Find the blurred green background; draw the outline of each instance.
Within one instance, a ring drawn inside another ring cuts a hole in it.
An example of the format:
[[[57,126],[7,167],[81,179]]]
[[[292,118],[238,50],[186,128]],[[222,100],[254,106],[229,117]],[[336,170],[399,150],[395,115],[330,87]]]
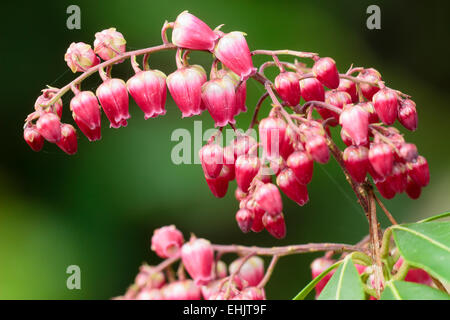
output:
[[[23,141],[22,121],[33,109],[34,102],[44,85],[63,86],[74,77],[62,59],[70,42],[93,42],[95,32],[114,26],[126,37],[129,50],[159,44],[161,27],[165,19],[173,21],[181,11],[188,10],[213,27],[224,23],[223,31],[245,31],[251,49],[287,49],[311,51],[335,58],[341,72],[351,65],[377,68],[390,86],[412,95],[418,106],[419,131],[404,134],[430,162],[431,182],[417,202],[401,195],[385,204],[401,222],[412,221],[450,209],[449,189],[450,185],[448,130],[450,111],[448,100],[449,50],[449,3],[441,1],[414,2],[406,1],[240,1],[142,1],[38,1],[21,4],[7,2],[2,4],[2,103],[0,121],[2,152],[0,160],[0,299],[106,299],[123,293],[134,277],[143,260],[155,265],[159,260],[150,250],[150,239],[154,228],[173,223],[188,237],[190,232],[220,244],[235,243],[268,246],[313,242],[356,242],[367,233],[368,224],[334,159],[324,166],[316,166],[313,181],[309,186],[311,202],[301,208],[285,199],[285,213],[288,229],[287,237],[279,242],[266,233],[243,235],[233,219],[238,206],[233,196],[234,183],[224,199],[215,199],[209,191],[199,165],[174,165],[171,161],[171,133],[179,127],[193,131],[193,120],[202,120],[204,130],[214,126],[207,112],[200,117],[181,120],[180,112],[169,98],[165,117],[144,121],[142,113],[134,103],[130,105],[132,115],[127,128],[109,129],[107,119],[103,117],[101,142],[90,143],[80,135],[78,154],[69,157],[53,145],[46,144],[42,152],[33,153]],[[267,297],[273,299],[291,299],[310,279],[309,265],[315,254],[286,257],[281,260],[267,288]],[[156,54],[150,58],[151,67],[170,73],[175,69],[174,52]],[[81,290],[68,290],[66,268],[73,263],[81,267]],[[81,30],[68,30],[66,9],[72,3],[81,7]],[[372,3],[381,7],[381,30],[368,30],[366,9]],[[247,104],[251,110],[262,91],[260,84],[250,81]],[[133,74],[128,62],[113,69],[113,74],[126,79]],[[207,68],[212,60],[207,54],[192,54],[191,63],[201,63]],[[68,94],[63,100],[65,107],[63,119],[71,123]],[[250,113],[238,116],[238,125],[246,128],[251,117]],[[101,80],[94,75],[83,87],[94,90]],[[258,56],[253,62],[260,64],[264,59]],[[382,226],[387,226],[387,220],[381,217]]]

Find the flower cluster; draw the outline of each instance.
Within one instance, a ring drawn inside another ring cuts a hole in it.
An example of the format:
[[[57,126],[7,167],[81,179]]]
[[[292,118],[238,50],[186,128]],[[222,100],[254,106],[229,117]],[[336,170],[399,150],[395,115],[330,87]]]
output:
[[[236,198],[240,203],[235,218],[243,232],[266,230],[276,238],[282,238],[287,234],[280,190],[289,198],[301,206],[309,201],[307,185],[312,181],[314,162],[321,164],[327,163],[331,154],[337,159],[354,188],[370,185],[370,176],[381,195],[388,199],[403,191],[415,200],[429,181],[429,170],[427,160],[419,154],[415,145],[405,141],[400,131],[391,126],[397,119],[408,130],[416,131],[418,122],[415,103],[407,95],[386,86],[379,72],[372,68],[351,68],[345,73],[339,73],[335,60],[314,53],[285,50],[250,50],[243,33],[236,31],[226,33],[212,28],[185,10],[172,22],[165,22],[162,31],[162,45],[146,49],[126,52],[126,39],[114,27],[97,33],[92,47],[84,43],[72,43],[64,56],[72,72],[82,72],[81,76],[62,89],[46,88],[35,104],[35,111],[26,118],[24,129],[24,140],[36,151],[42,150],[44,140],[56,144],[69,155],[77,152],[77,134],[73,125],[61,123],[62,95],[71,90],[75,93],[70,103],[73,119],[83,134],[92,142],[101,139],[101,109],[106,115],[112,128],[127,126],[129,118],[129,93],[143,112],[146,119],[166,114],[165,105],[168,91],[184,117],[196,116],[207,110],[218,128],[217,132],[199,152],[206,182],[215,197],[224,197],[231,181],[237,180]],[[247,110],[246,99],[247,81],[251,78],[264,85],[265,91],[254,110],[254,116],[247,132],[241,133],[226,147],[216,141],[224,126],[229,125],[236,131],[236,115]],[[152,52],[177,49],[175,57],[178,69],[167,76],[159,70],[149,68],[148,57]],[[201,65],[188,65],[188,54],[195,50],[208,51],[215,58],[208,74]],[[113,65],[125,61],[128,57],[136,74],[126,81],[110,76]],[[104,82],[94,92],[81,90],[81,81],[97,71]],[[267,118],[257,119],[261,105],[269,96],[273,104]],[[309,68],[306,63],[280,61],[279,55],[289,55],[313,60]],[[264,63],[258,70],[253,66],[252,55],[268,55],[274,60]],[[264,68],[275,65],[280,71],[273,82],[264,75]],[[348,146],[342,153],[334,143],[340,139]],[[248,131],[258,124],[259,139],[255,139]],[[333,137],[331,127],[340,127],[340,137]],[[136,60],[136,55],[144,55],[142,70]],[[172,28],[172,42],[168,41],[166,31]]]
[[[186,243],[181,232],[172,225],[155,230],[151,240],[151,249],[160,257],[169,260],[181,259],[176,278],[167,265],[167,278],[160,266],[142,265],[134,283],[123,296],[116,299],[154,300],[259,300],[266,299],[262,281],[265,275],[263,259],[257,256],[240,257],[231,262],[228,267],[220,258],[219,254],[215,255],[215,247],[207,240],[193,236]],[[191,279],[188,279],[184,270],[186,270]]]

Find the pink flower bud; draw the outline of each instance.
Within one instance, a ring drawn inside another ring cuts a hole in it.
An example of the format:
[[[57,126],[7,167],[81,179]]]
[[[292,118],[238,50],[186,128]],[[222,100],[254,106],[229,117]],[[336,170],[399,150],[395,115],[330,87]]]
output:
[[[325,58],[321,58],[315,62],[314,67],[313,65],[312,71],[316,78],[324,85],[330,89],[334,89],[338,88],[340,80],[338,71],[335,62],[332,58],[326,57]]]
[[[227,267],[225,263],[221,260],[220,260],[215,264],[213,266],[213,276],[220,279],[226,277],[227,275]]]
[[[235,165],[235,169],[236,181],[239,188],[245,192],[247,192],[249,188],[251,183],[258,173],[259,172],[260,164],[259,158],[257,156],[249,155],[242,155],[237,158]]]
[[[301,96],[299,78],[295,72],[282,72],[275,78],[274,82],[275,88],[278,93],[285,103],[291,106],[295,106],[299,104]]]
[[[368,143],[369,115],[364,109],[357,105],[348,105],[344,107],[343,111],[340,116],[339,121],[342,127],[351,138],[356,145],[364,145]]]
[[[383,180],[385,181],[380,181],[375,183],[378,190],[383,197],[387,199],[392,199],[396,194],[395,190],[393,189],[388,180],[388,179]]]
[[[30,146],[32,150],[37,152],[41,150],[42,150],[44,144],[44,140],[43,136],[39,133],[35,125],[27,127],[24,130],[24,139],[29,146]]]
[[[49,112],[57,114],[60,119],[62,115],[63,104],[61,99],[59,99],[52,105],[47,108],[44,109],[43,106],[47,104],[54,96],[56,93],[52,91],[50,90],[52,89],[45,89],[41,91],[43,92],[37,99],[34,106],[35,110],[41,113],[45,112]]]
[[[325,102],[338,108],[343,109],[345,105],[353,103],[350,96],[348,93],[339,91],[332,90],[325,93]],[[328,119],[328,118],[332,117],[337,121],[330,122],[330,125],[336,125],[339,120],[339,114],[324,108],[317,108],[318,112],[324,120]]]
[[[61,127],[61,139],[57,142],[56,143],[64,152],[70,155],[76,154],[77,150],[77,137],[75,128],[72,125],[68,124],[62,124]]]
[[[36,123],[36,128],[39,133],[48,141],[52,143],[55,143],[61,140],[61,127],[60,118],[56,114],[52,113],[42,113]]]
[[[353,141],[350,136],[345,130],[346,129],[341,128],[340,134],[342,141],[346,144],[344,145],[350,146],[354,144]]]
[[[388,176],[392,171],[393,164],[394,158],[392,147],[385,143],[375,143],[370,146],[369,153],[369,160],[371,165],[377,174],[383,177]]]
[[[417,199],[420,197],[421,193],[421,186],[419,185],[412,179],[408,176],[407,178],[407,182],[406,191],[407,195],[412,199]]]
[[[158,289],[144,288],[140,290],[136,297],[136,300],[164,300],[164,298],[161,290]]]
[[[158,70],[150,70],[148,71],[143,71],[139,72],[127,81],[127,89],[137,104],[145,114],[144,118],[146,119],[166,114],[165,105],[167,93],[166,86],[166,78],[165,74]]]
[[[257,256],[254,256],[249,259],[241,266],[243,258],[236,259],[230,264],[229,269],[229,273],[234,274],[241,265],[240,271],[236,274],[247,284],[245,287],[250,287],[257,286],[264,277],[264,260]]]
[[[265,213],[265,210],[260,207],[259,206],[256,200],[252,199],[250,199],[247,203],[247,209],[252,213],[253,217],[253,221],[251,226],[251,230],[254,232],[260,232],[264,229],[264,225],[263,224],[262,219]]]
[[[257,143],[255,139],[251,136],[247,135],[240,135],[233,140],[230,146],[234,153],[234,154],[235,159],[242,155],[248,154],[251,149],[251,155],[256,155],[256,153],[257,149],[254,147]]]
[[[407,186],[407,170],[405,165],[397,162],[393,165],[392,174],[387,177],[386,178],[386,183],[390,185],[390,188],[397,193],[401,193],[405,191]]]
[[[276,215],[282,212],[283,207],[280,193],[278,189],[274,184],[270,183],[266,183],[259,186],[256,190],[254,194],[254,198],[258,206],[266,212],[272,215]]]
[[[366,69],[360,73],[357,77],[358,78],[365,81],[370,82],[377,82],[381,80],[381,76],[379,72],[372,68],[368,68],[370,69]],[[380,90],[378,86],[373,86],[369,84],[365,83],[360,83],[360,88],[363,95],[366,99],[371,100],[372,100],[373,95],[379,91]]]
[[[151,240],[151,249],[156,252],[156,254],[162,258],[167,258],[175,256],[179,251],[184,241],[183,234],[173,225],[165,226],[161,228],[155,230]]]
[[[110,127],[117,128],[123,126],[127,126],[127,121],[130,117],[129,112],[129,102],[127,89],[124,81],[116,78],[117,79],[108,79],[97,88],[96,94],[105,113],[110,122]]]
[[[209,283],[211,279],[211,272],[213,264],[214,252],[211,244],[208,240],[191,237],[190,241],[184,244],[181,250],[181,254],[182,262],[190,276],[192,277],[196,285],[205,285]]]
[[[222,36],[214,50],[215,56],[228,68],[241,77],[239,78],[244,81],[256,73],[256,69],[253,65],[251,54],[243,33],[241,32],[231,32]]]
[[[417,114],[416,107],[415,103],[411,100],[410,99],[406,99],[401,102],[399,106],[398,113],[398,118],[400,123],[407,129],[411,131],[415,131],[417,129],[418,123],[418,119]]]
[[[242,232],[247,233],[250,231],[253,223],[253,213],[245,208],[241,208],[243,209],[238,210],[235,217],[239,227],[240,228]]]
[[[398,103],[397,101],[398,97],[396,93],[391,89],[383,88],[374,95],[372,99],[374,107],[378,116],[382,122],[388,125],[392,125],[395,121],[397,117],[398,107]]]
[[[202,95],[201,93],[202,100],[209,112],[215,123],[215,126],[223,127],[230,123],[234,125],[235,121],[234,117],[236,113],[236,98],[234,84],[232,80],[228,77],[222,77],[224,78],[211,80],[205,83],[202,87]]]
[[[430,175],[428,163],[425,157],[419,155],[415,162],[412,162],[407,164],[408,168],[408,174],[415,183],[422,187],[424,187],[428,185],[430,179]]]
[[[370,165],[368,157],[368,149],[363,146],[350,146],[345,149],[343,153],[343,158],[345,166],[347,170],[353,179],[358,183],[364,182],[368,169]]]
[[[302,184],[306,185],[312,180],[314,163],[312,159],[308,153],[304,151],[296,151],[289,156],[287,160],[287,165],[294,173],[298,181]]]
[[[380,122],[379,118],[372,103],[370,102],[365,102],[357,104],[362,108],[367,112],[368,112],[369,118],[369,122],[370,124]]]
[[[399,149],[399,153],[402,160],[406,162],[412,162],[416,161],[417,157],[419,156],[417,148],[415,144],[409,143],[402,143]]]
[[[220,175],[223,165],[223,148],[219,145],[215,143],[211,143],[202,147],[199,151],[199,157],[205,176],[208,176],[210,178],[216,178]]]
[[[207,81],[206,73],[202,67],[198,65],[192,65],[194,66],[184,67],[170,74],[167,78],[167,85],[172,97],[182,113],[182,118],[201,114],[202,110],[201,106],[202,102],[201,94],[202,90],[202,85]]]
[[[327,145],[326,140],[322,135],[309,135],[306,140],[305,145],[306,150],[316,162],[321,163],[323,164],[328,162],[330,156],[329,154],[329,150]]]
[[[325,99],[325,93],[324,89],[322,85],[317,79],[313,78],[307,78],[300,81],[301,94],[302,96],[305,101],[324,101]]]
[[[215,197],[220,198],[224,197],[226,195],[228,188],[229,183],[231,176],[230,177],[231,170],[229,166],[223,166],[221,172],[217,178],[213,178],[207,177],[205,174],[205,178],[209,188]]]
[[[280,188],[288,197],[299,205],[302,206],[308,202],[309,198],[308,191],[306,185],[302,184],[297,180],[295,175],[292,169],[286,168],[278,174],[277,179],[277,184]]]
[[[215,41],[220,37],[212,29],[201,20],[186,11],[180,13],[175,21],[172,36],[172,41],[176,46],[194,50],[204,50],[213,51],[215,46]]]
[[[270,159],[276,158],[280,156],[280,152],[288,141],[286,138],[286,129],[287,125],[285,121],[280,118],[269,116],[269,117],[262,119],[259,124],[259,130],[260,140],[266,156]]]
[[[244,192],[238,187],[235,190],[235,196],[236,200],[240,201],[244,200],[247,196],[248,194]]]
[[[355,82],[345,79],[340,79],[340,82],[338,87],[337,90],[341,92],[345,92],[349,94],[353,103],[357,103],[359,99],[358,96]]]
[[[120,55],[126,51],[126,41],[121,33],[114,28],[110,28],[105,30],[104,30],[95,34],[94,48],[94,52],[100,56],[104,60],[108,60],[115,57],[116,55]]]
[[[162,287],[165,283],[165,277],[163,273],[161,272],[155,272],[154,267],[146,265],[143,265],[139,268],[139,272],[135,278],[135,282],[134,283],[139,287],[144,287],[152,289],[158,289]]]
[[[312,278],[314,279],[327,269],[332,265],[336,262],[335,261],[327,258],[322,257],[316,259],[312,262],[310,267],[311,267]],[[333,270],[330,272],[316,284],[315,288],[316,292],[316,298],[319,296],[323,289],[331,278],[335,271],[336,270]]]
[[[101,120],[100,107],[97,99],[95,95],[90,91],[83,91],[76,94],[72,99],[70,103],[70,109],[71,109],[73,118],[82,132],[86,135],[89,141],[95,141],[101,139]]]
[[[165,300],[201,300],[202,295],[201,294],[201,289],[191,280],[183,280],[179,281],[175,281],[167,285],[162,288],[162,292]]]
[[[202,295],[205,300],[208,300],[219,292],[220,284],[221,281],[219,280],[215,281],[211,281],[208,285],[202,286],[201,287],[201,291]]]
[[[64,58],[72,72],[83,72],[92,67],[100,63],[100,59],[95,55],[94,51],[91,46],[82,42],[72,43],[68,49],[66,53]]]
[[[267,213],[265,213],[263,217],[263,222],[264,226],[269,233],[274,237],[278,239],[283,239],[286,235],[286,227],[283,213],[280,213],[274,216],[271,215]]]

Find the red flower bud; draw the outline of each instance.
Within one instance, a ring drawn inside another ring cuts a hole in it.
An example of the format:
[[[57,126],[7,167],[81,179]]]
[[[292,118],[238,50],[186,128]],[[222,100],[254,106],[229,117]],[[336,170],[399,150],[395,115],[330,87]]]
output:
[[[229,149],[233,150],[235,159],[237,159],[240,155],[244,155],[249,153],[251,149],[251,151],[250,155],[256,155],[258,150],[254,147],[257,143],[255,139],[252,136],[248,135],[240,135],[233,140],[230,146],[231,148]]]
[[[192,277],[196,285],[204,285],[208,284],[211,279],[211,272],[213,264],[214,252],[211,244],[208,240],[191,237],[190,241],[184,244],[181,250],[181,254],[182,262],[190,276]]]
[[[92,67],[100,63],[100,59],[95,55],[94,51],[91,46],[82,42],[76,43],[71,43],[70,47],[68,48],[64,58],[72,72],[83,72]]]
[[[268,212],[264,214],[263,218],[263,222],[264,226],[269,233],[274,237],[278,239],[283,239],[286,235],[286,227],[283,213],[279,213],[279,214],[273,216],[269,214],[268,213]]]
[[[370,165],[368,157],[369,152],[367,148],[363,146],[350,146],[345,149],[343,154],[343,158],[345,166],[347,170],[353,179],[358,183],[364,182],[368,169]]]
[[[311,269],[312,277],[313,279],[320,275],[323,272],[336,262],[335,261],[327,258],[322,257],[316,259],[312,262],[310,267]],[[316,298],[318,297],[334,273],[335,269],[330,272],[316,284],[315,288],[316,292]]]
[[[428,163],[424,156],[418,156],[418,157],[415,162],[412,162],[407,164],[408,168],[408,175],[413,179],[415,183],[422,187],[424,187],[428,185],[430,179],[430,175]]]
[[[381,76],[379,72],[372,68],[368,68],[370,69],[366,69],[360,73],[357,77],[358,78],[365,81],[370,82],[376,82],[381,80]],[[363,95],[366,99],[371,100],[372,100],[373,95],[379,91],[380,90],[378,86],[373,86],[369,84],[365,83],[360,83],[360,88]]]
[[[345,79],[340,79],[340,81],[339,85],[337,89],[338,91],[345,92],[349,94],[353,103],[357,103],[359,99],[358,96],[355,82]]]
[[[277,184],[280,188],[288,197],[299,205],[302,206],[309,201],[309,197],[308,192],[306,185],[300,183],[297,179],[292,169],[286,168],[278,174],[277,179]]]
[[[278,93],[285,103],[291,106],[295,106],[299,104],[301,96],[299,78],[295,72],[282,72],[275,78],[274,82],[275,88]]]
[[[378,116],[382,122],[388,125],[392,125],[395,121],[397,117],[398,112],[397,107],[398,109],[398,103],[397,101],[398,97],[396,93],[391,89],[383,88],[374,95],[372,99],[374,107]]]
[[[234,274],[241,265],[239,272],[237,274],[238,277],[248,284],[244,287],[250,287],[257,286],[264,277],[264,260],[257,256],[249,258],[242,266],[242,258],[237,259],[232,262],[229,266],[229,273]]]
[[[328,162],[330,154],[329,155],[329,150],[327,145],[326,140],[322,135],[309,135],[306,140],[305,145],[306,150],[311,156],[315,161],[323,164]]]
[[[325,102],[338,108],[343,109],[345,105],[353,103],[350,96],[348,93],[339,91],[332,90],[325,93]],[[337,121],[330,122],[331,125],[336,125],[339,120],[339,114],[324,108],[317,108],[318,113],[321,115],[324,120],[328,119],[328,118],[332,117]]]
[[[254,194],[254,197],[259,207],[271,215],[275,215],[281,213],[283,207],[280,193],[278,189],[273,183],[267,183],[260,186],[258,186]]]
[[[146,265],[142,265],[139,269],[140,270],[136,277],[135,276],[135,281],[134,283],[139,287],[144,287],[154,289],[154,288],[158,289],[162,287],[163,286],[165,282],[165,278],[163,273],[161,272],[155,272],[154,267]]]
[[[96,89],[96,94],[105,113],[110,122],[110,127],[117,128],[123,126],[127,126],[127,121],[130,117],[128,107],[129,109],[129,102],[127,89],[124,81],[116,78],[117,79],[108,79]]]
[[[389,175],[386,179],[386,183],[389,184],[391,189],[397,193],[401,193],[405,191],[407,186],[407,170],[405,165],[401,163],[395,163],[393,167],[391,175]]]
[[[68,124],[62,124],[61,127],[61,139],[57,142],[56,143],[64,152],[70,155],[76,154],[77,150],[77,137],[75,128],[72,125]]]
[[[229,181],[231,180],[230,172],[230,168],[227,166],[223,166],[220,175],[216,178],[210,178],[206,176],[205,177],[208,186],[215,197],[220,198],[224,197],[226,195],[228,188]]]
[[[52,143],[55,143],[61,140],[61,127],[60,118],[56,114],[52,113],[45,113],[40,115],[40,116],[36,123],[36,128],[39,133],[48,141]]]
[[[324,89],[322,85],[317,79],[313,78],[307,78],[300,81],[301,94],[302,96],[305,101],[324,101],[325,99],[325,93]]]
[[[407,129],[411,131],[415,131],[417,129],[418,123],[418,119],[417,114],[416,107],[415,103],[411,100],[410,99],[406,99],[401,102],[399,106],[398,113],[398,118],[400,123]]]
[[[390,183],[387,178],[383,181],[380,181],[375,183],[378,190],[383,197],[387,199],[391,199],[395,196],[396,192],[395,191],[390,184]]]
[[[192,280],[179,280],[181,281],[176,281],[166,285],[162,288],[162,292],[165,300],[201,300],[202,295],[201,290]]]
[[[352,139],[348,133],[346,132],[344,128],[341,128],[340,134],[342,141],[346,144],[344,145],[350,146],[354,144]]]
[[[306,185],[312,180],[314,163],[312,159],[308,153],[304,151],[296,151],[289,156],[287,160],[287,165],[294,173],[298,181],[302,184]]]
[[[200,114],[204,110],[201,108],[202,100],[201,96],[202,86],[207,80],[206,73],[202,67],[198,65],[191,66],[179,69],[168,76],[166,82],[171,95],[177,105],[182,113],[182,118]]]
[[[57,94],[50,89],[43,89],[42,92],[43,92],[36,100],[34,106],[35,110],[41,113],[48,112],[54,113],[58,115],[60,119],[62,115],[63,104],[61,99],[59,99],[49,107],[44,109],[43,106],[48,104],[47,103],[55,96],[53,95]]]
[[[326,57],[325,58],[321,58],[315,62],[314,67],[313,65],[312,71],[316,78],[324,85],[330,89],[334,89],[338,88],[340,80],[338,71],[335,62],[332,58]]]
[[[256,200],[252,199],[250,199],[247,203],[247,209],[252,213],[253,217],[253,221],[251,226],[251,230],[254,232],[259,232],[263,230],[264,229],[264,225],[263,224],[262,219],[265,213],[265,210],[261,208],[258,204]]]
[[[143,71],[139,72],[127,81],[127,89],[137,104],[145,114],[144,118],[146,119],[166,114],[165,105],[167,93],[166,86],[166,78],[165,74],[158,70],[150,70],[148,71]]]
[[[236,98],[234,84],[232,80],[228,77],[223,77],[223,78],[211,80],[205,83],[202,87],[202,95],[201,93],[202,100],[215,122],[215,126],[223,127],[229,123],[234,124],[235,122],[234,116],[237,114],[236,109]]]
[[[126,41],[121,33],[117,32],[115,28],[111,28],[104,30],[95,34],[94,48],[94,52],[100,56],[104,60],[108,60],[115,57],[117,55],[124,53],[126,50]]]
[[[245,81],[251,76],[256,73],[256,69],[253,65],[249,48],[244,36],[244,33],[240,32],[230,32],[232,33],[225,34],[219,41],[214,50],[215,56],[228,68],[239,76],[241,80]]]
[[[392,171],[393,164],[394,158],[392,147],[385,143],[375,143],[370,146],[369,153],[369,160],[371,165],[377,174],[383,177],[388,176]]]
[[[266,118],[261,120],[259,126],[259,130],[260,140],[264,150],[266,156],[270,159],[277,158],[280,154],[280,150],[283,150],[284,144],[288,142],[286,138],[286,122],[279,118],[270,116]]]
[[[154,231],[151,241],[151,249],[156,252],[156,254],[162,258],[167,258],[172,257],[179,253],[180,249],[183,244],[184,240],[182,233],[173,225],[165,226]]]
[[[44,144],[44,140],[43,136],[39,133],[35,126],[34,125],[32,126],[26,127],[24,130],[24,139],[29,146],[30,146],[32,150],[37,152],[41,150],[42,150]]]
[[[240,86],[236,88],[236,92],[235,94],[236,98],[235,105],[235,115],[237,115],[241,112],[245,112],[247,111],[246,102],[246,92],[247,94],[246,87],[246,83],[245,81],[240,84]]]
[[[195,16],[185,11],[176,17],[172,34],[172,41],[176,46],[194,50],[205,50],[212,51],[214,50],[215,42],[219,37],[209,26]]]
[[[202,147],[199,151],[199,156],[204,173],[204,174],[210,178],[216,178],[220,175],[223,165],[223,148],[219,145],[215,143],[211,143]]]
[[[420,197],[421,193],[421,186],[419,185],[412,179],[408,176],[407,177],[407,181],[406,192],[408,196],[412,199],[417,199]]]
[[[259,158],[257,156],[249,155],[242,155],[237,158],[235,165],[235,169],[236,181],[239,188],[245,192],[247,192],[250,185],[253,180],[259,172],[260,164]]]
[[[370,102],[365,102],[357,104],[360,106],[367,112],[368,112],[369,118],[369,124],[380,122],[379,118],[372,103]]]
[[[415,144],[409,143],[402,143],[399,149],[399,153],[402,160],[406,162],[412,162],[416,161],[417,157],[419,156],[417,148]]]
[[[86,135],[89,141],[95,141],[101,139],[101,120],[100,107],[97,99],[95,95],[90,91],[84,91],[76,94],[72,99],[70,103],[70,109],[71,109],[73,118],[82,132]]]
[[[240,228],[242,232],[247,233],[250,231],[253,223],[253,216],[252,212],[244,208],[238,210],[235,217],[239,227]]]
[[[357,105],[348,105],[344,107],[343,111],[340,116],[339,121],[345,131],[351,138],[356,145],[364,145],[368,143],[368,135],[369,115],[364,109]]]

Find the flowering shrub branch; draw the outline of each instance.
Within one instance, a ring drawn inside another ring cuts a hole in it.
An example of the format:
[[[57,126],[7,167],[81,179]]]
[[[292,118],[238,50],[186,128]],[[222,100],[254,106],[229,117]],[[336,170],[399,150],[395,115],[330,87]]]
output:
[[[125,38],[114,27],[97,33],[93,48],[85,43],[72,43],[64,58],[73,72],[82,72],[79,76],[61,89],[47,87],[35,102],[35,110],[25,119],[24,139],[35,152],[41,150],[45,140],[56,145],[69,155],[77,152],[77,134],[74,126],[60,122],[63,107],[61,97],[70,91],[75,94],[69,105],[73,118],[81,131],[91,142],[101,139],[101,109],[106,115],[112,128],[127,126],[129,117],[129,93],[144,113],[145,119],[164,115],[167,89],[184,117],[197,116],[207,110],[219,129],[198,152],[206,182],[213,195],[219,198],[224,197],[231,181],[237,180],[235,195],[240,207],[235,216],[239,228],[244,232],[259,232],[265,229],[276,239],[285,238],[286,227],[280,190],[289,198],[301,206],[310,201],[307,186],[312,180],[314,163],[326,164],[332,154],[340,166],[367,218],[370,235],[357,245],[323,243],[267,248],[250,247],[235,245],[213,245],[207,240],[193,237],[186,243],[182,234],[172,225],[154,231],[151,248],[164,260],[159,266],[142,266],[134,284],[122,298],[153,299],[258,299],[265,298],[264,288],[281,256],[300,253],[327,251],[324,257],[315,260],[311,266],[313,276],[321,279],[312,282],[301,295],[315,286],[318,297],[341,297],[333,289],[334,273],[350,272],[361,286],[361,294],[355,298],[383,298],[382,293],[396,290],[397,281],[412,277],[411,281],[431,285],[431,278],[439,289],[444,288],[438,278],[445,278],[443,274],[399,250],[400,245],[389,251],[390,234],[403,230],[375,193],[374,188],[387,200],[404,191],[411,199],[417,199],[429,181],[428,161],[419,154],[415,145],[406,142],[399,130],[392,126],[397,119],[407,130],[416,131],[418,123],[416,105],[408,95],[386,86],[381,74],[375,69],[351,66],[346,73],[339,73],[335,61],[329,57],[320,57],[317,53],[288,50],[250,50],[243,32],[222,32],[220,26],[213,30],[201,20],[185,11],[172,22],[165,21],[161,31],[162,45],[127,52]],[[251,79],[263,85],[265,91],[257,102],[247,131],[242,133],[237,130],[235,117],[246,110],[246,82]],[[177,70],[167,76],[160,71],[149,67],[148,60],[151,53],[174,50]],[[203,66],[188,64],[188,57],[191,51],[210,52],[214,58],[208,77]],[[112,76],[112,67],[129,59],[136,74],[125,82]],[[97,72],[103,81],[94,93],[80,89],[84,80]],[[223,147],[218,141],[224,127],[229,125],[237,135],[230,145]],[[377,203],[393,225],[383,235],[378,222],[376,210]],[[229,275],[220,257],[227,252],[243,256],[229,266]],[[341,152],[330,130],[333,126],[340,129],[340,138],[347,147]],[[272,59],[255,68],[252,59],[253,55],[265,55]],[[278,67],[279,73],[272,81],[263,73],[267,67]],[[271,108],[268,117],[259,118],[263,104],[270,98]],[[272,260],[265,273],[262,259],[257,256],[271,256]],[[171,265],[180,260],[177,276],[171,271]],[[259,133],[259,142],[250,134],[257,124]],[[343,253],[338,264],[331,258],[337,253]],[[312,63],[311,68],[296,59],[309,59]],[[281,55],[294,58],[293,62],[280,60]],[[142,69],[136,60],[142,55]],[[170,42],[167,33],[171,28],[172,32]],[[184,269],[192,279],[186,279]],[[167,273],[168,285],[163,271]]]

